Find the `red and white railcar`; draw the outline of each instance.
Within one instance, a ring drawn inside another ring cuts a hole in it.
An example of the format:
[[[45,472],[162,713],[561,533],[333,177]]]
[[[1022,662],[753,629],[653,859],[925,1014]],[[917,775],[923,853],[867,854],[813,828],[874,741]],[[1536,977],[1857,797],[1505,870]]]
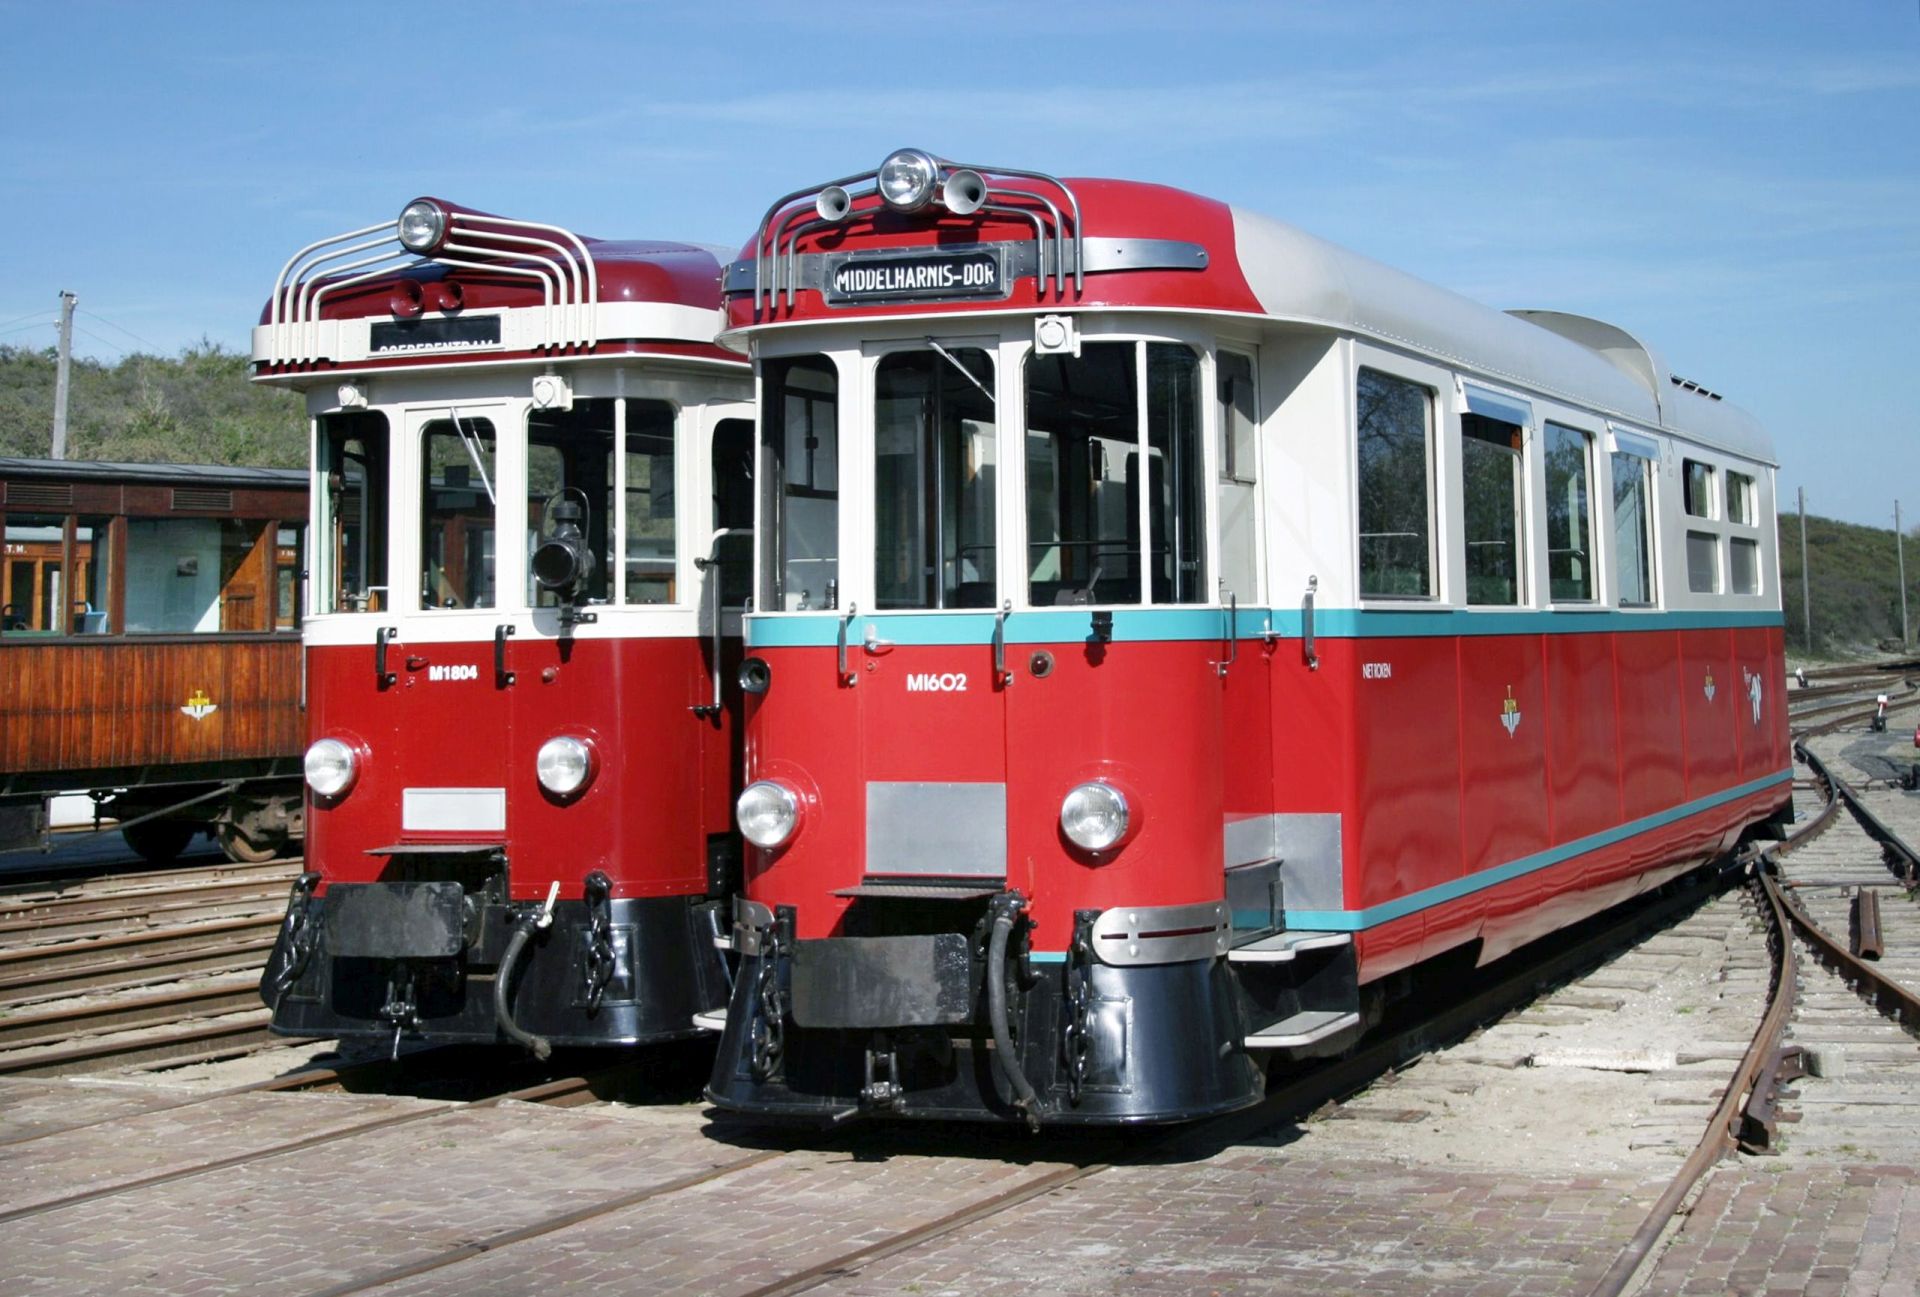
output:
[[[256,379],[304,391],[312,421],[313,486],[306,642],[308,865],[262,986],[279,1032],[571,1045],[625,1043],[693,1035],[691,1016],[724,1004],[728,981],[715,941],[739,859],[729,820],[738,771],[737,702],[721,698],[722,659],[736,659],[751,518],[751,387],[745,363],[717,347],[720,263],[710,250],[682,244],[604,241],[421,198],[392,220],[302,248],[283,270],[253,338]]]
[[[1188,1118],[1254,1101],[1268,1060],[1331,1053],[1354,1040],[1395,975],[1453,951],[1485,961],[1697,865],[1788,809],[1789,777],[1770,445],[1755,420],[1668,369],[1626,331],[1571,314],[1494,311],[1262,216],[1163,186],[957,165],[905,149],[873,171],[781,198],[728,273],[729,344],[751,351],[761,388],[756,593],[747,628],[748,873],[733,940],[743,959],[710,1092],[722,1106],[764,1114],[1000,1117],[1059,1123]]]

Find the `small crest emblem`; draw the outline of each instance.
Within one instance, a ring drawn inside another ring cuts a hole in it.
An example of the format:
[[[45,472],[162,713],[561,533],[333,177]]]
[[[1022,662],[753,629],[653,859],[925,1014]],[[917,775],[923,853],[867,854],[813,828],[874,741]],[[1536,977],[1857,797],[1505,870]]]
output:
[[[1521,719],[1521,713],[1517,701],[1513,695],[1512,687],[1508,685],[1506,697],[1503,702],[1500,720],[1510,737],[1514,736]]]
[[[1706,699],[1710,702],[1714,699],[1716,692],[1716,687],[1711,671],[1706,674],[1704,686],[1704,694]]]
[[[1757,673],[1749,671],[1743,667],[1743,674],[1751,707],[1753,724],[1758,725],[1761,719],[1763,688],[1761,676]]]
[[[217,710],[217,704],[213,703],[202,689],[196,689],[179,711],[196,721],[200,721]]]

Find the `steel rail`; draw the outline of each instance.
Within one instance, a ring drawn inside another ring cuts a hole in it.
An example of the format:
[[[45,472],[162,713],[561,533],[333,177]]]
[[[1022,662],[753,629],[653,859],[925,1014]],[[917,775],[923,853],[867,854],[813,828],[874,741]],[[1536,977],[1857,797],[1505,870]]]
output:
[[[1619,950],[1630,939],[1667,926],[1719,892],[1727,875],[1717,871],[1699,871],[1652,894],[1583,924],[1548,953],[1538,951],[1498,962],[1477,992],[1384,1035],[1344,1060],[1311,1068],[1248,1109],[1170,1130],[1143,1142],[1121,1131],[1080,1131],[1072,1134],[1070,1165],[1056,1167],[990,1196],[749,1291],[748,1297],[785,1297],[843,1278],[865,1266],[1117,1167],[1184,1149],[1199,1153],[1258,1134],[1281,1122],[1300,1119],[1325,1104],[1357,1090],[1413,1060],[1533,1000],[1542,986],[1564,981]],[[765,1163],[785,1154],[774,1149],[666,1184],[614,1195],[424,1258],[311,1293],[307,1297],[342,1297],[436,1270]],[[842,1143],[859,1132],[853,1126],[811,1147]]]
[[[1769,1072],[1780,1060],[1780,1041],[1793,1006],[1799,967],[1791,933],[1797,930],[1817,952],[1843,970],[1856,987],[1872,987],[1875,1006],[1913,1029],[1920,1029],[1920,999],[1862,960],[1810,919],[1778,874],[1777,859],[1820,837],[1836,820],[1843,805],[1857,815],[1857,804],[1846,788],[1806,746],[1805,739],[1833,731],[1878,709],[1877,704],[1795,735],[1794,754],[1812,769],[1825,798],[1821,810],[1792,838],[1757,854],[1754,879],[1770,917],[1769,946],[1775,951],[1776,965],[1768,1006],[1758,1030],[1697,1145],[1615,1262],[1590,1292],[1590,1297],[1617,1297],[1632,1284],[1675,1215],[1700,1178],[1738,1144],[1737,1117],[1756,1094],[1773,1089]]]
[[[260,1004],[257,975],[240,982],[232,980],[148,995],[115,998],[80,1006],[0,1017],[0,1050],[34,1047],[112,1030],[158,1025],[168,1025],[248,1010]],[[0,1065],[4,1065],[5,1054],[0,1052]]]

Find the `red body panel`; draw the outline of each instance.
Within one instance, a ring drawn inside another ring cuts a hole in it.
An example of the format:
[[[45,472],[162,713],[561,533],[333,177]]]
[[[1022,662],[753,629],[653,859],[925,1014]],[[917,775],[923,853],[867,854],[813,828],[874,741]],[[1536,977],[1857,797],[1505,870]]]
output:
[[[372,646],[315,647],[309,651],[310,737],[350,737],[363,748],[357,784],[332,804],[316,799],[307,822],[309,860],[328,883],[379,879],[387,858],[368,852],[398,843],[505,841],[514,900],[542,899],[555,879],[568,898],[580,894],[586,874],[598,868],[612,877],[614,897],[705,894],[706,835],[727,831],[731,813],[730,748],[735,716],[703,720],[689,709],[711,692],[709,670],[700,640],[676,639],[577,639],[565,657],[552,639],[515,639],[509,643],[508,665],[518,680],[506,689],[495,684],[491,642],[389,646],[389,664],[399,677],[390,688],[376,689]],[[402,827],[402,789],[407,788],[506,788],[505,833],[406,832]],[[567,802],[546,794],[535,777],[535,755],[544,741],[561,733],[590,738],[600,765],[588,788]],[[429,680],[428,666],[475,666],[475,679]]]
[[[1708,668],[1739,681],[1730,645],[1766,680],[1781,674],[1781,632],[1776,629],[1320,639],[1320,669],[1308,670],[1298,641],[1247,642],[1223,680],[1218,641],[1046,644],[1054,665],[1044,679],[1029,670],[1036,646],[1009,646],[1013,687],[994,689],[987,646],[900,647],[876,656],[853,652],[858,686],[839,685],[832,648],[755,648],[772,667],[774,687],[750,705],[749,776],[787,779],[808,799],[796,838],[750,872],[749,895],[767,904],[796,906],[801,937],[831,936],[848,903],[830,893],[859,883],[866,867],[865,785],[876,780],[1007,782],[1008,883],[1031,897],[1037,950],[1064,949],[1075,909],[1173,905],[1221,898],[1224,821],[1234,815],[1334,812],[1342,817],[1345,909],[1388,914],[1356,932],[1363,981],[1477,939],[1486,959],[1601,909],[1706,858],[1788,799],[1786,779],[1715,805],[1683,812],[1683,805],[1785,771],[1785,716],[1765,688],[1757,725],[1747,689],[1692,689]],[[1073,784],[1099,776],[1120,785],[1138,811],[1135,834],[1101,863],[1073,850],[1058,833],[1059,801]],[[1637,819],[1677,817],[1550,864],[1539,857]],[[907,674],[966,673],[964,692],[907,692]],[[1685,796],[1677,744],[1683,718],[1688,736]],[[1475,876],[1519,862],[1519,872],[1498,882]]]

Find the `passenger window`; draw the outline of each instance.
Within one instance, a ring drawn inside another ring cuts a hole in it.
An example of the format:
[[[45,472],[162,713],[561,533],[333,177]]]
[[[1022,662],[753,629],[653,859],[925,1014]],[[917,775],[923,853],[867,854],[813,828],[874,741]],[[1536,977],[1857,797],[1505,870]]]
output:
[[[1523,490],[1522,454],[1523,428],[1479,413],[1461,414],[1466,593],[1468,605],[1509,606],[1523,603],[1521,533]]]
[[[386,611],[392,607],[388,581],[387,521],[389,474],[389,427],[386,417],[376,411],[324,416],[318,420],[318,459],[323,477],[316,485],[320,490],[321,535],[316,539],[316,608],[321,613]]]
[[[1356,415],[1360,592],[1365,597],[1430,597],[1433,593],[1431,473],[1430,466],[1431,392],[1422,386],[1366,368],[1359,370],[1356,387]]]
[[[885,357],[877,367],[875,400],[875,595],[878,609],[987,608],[997,606],[995,571],[996,412],[993,395],[993,366],[986,352],[973,347],[902,352]]]
[[[664,401],[631,399],[626,401],[625,440],[624,552],[619,597],[624,604],[670,604],[678,601],[678,513],[675,502],[676,444],[675,439],[676,409]],[[612,553],[612,545],[603,550],[596,539],[594,553]],[[610,456],[608,494],[612,493]]]
[[[496,481],[495,430],[490,420],[456,415],[429,423],[422,431],[421,521],[422,607],[428,609],[495,608]]]
[[[572,503],[581,514],[576,524],[593,558],[584,588],[573,592],[575,602],[601,604],[610,602],[612,538],[615,518],[613,443],[617,403],[615,399],[577,400],[571,410],[535,410],[528,417],[527,476],[527,533],[524,550],[528,558],[527,597],[530,607],[558,607],[562,601],[560,592],[540,586],[531,572],[531,557],[540,543],[551,538],[563,523],[556,509],[562,500]]]
[[[1655,602],[1652,519],[1653,462],[1629,452],[1615,451],[1611,457],[1613,484],[1613,525],[1620,605],[1624,606],[1649,606]]]
[[[1034,355],[1027,361],[1027,438],[1028,598],[1035,606],[1198,602],[1206,597],[1197,355],[1181,344],[1089,343],[1079,356]],[[1146,437],[1141,437],[1140,399],[1144,347]],[[1143,470],[1149,511],[1144,538],[1140,513]]]
[[[1759,543],[1750,539],[1734,537],[1729,540],[1730,576],[1731,594],[1760,594],[1759,555]]]
[[[771,362],[765,372],[762,409],[762,518],[768,534],[763,538],[764,567],[760,606],[770,611],[836,608],[839,603],[838,574],[837,375],[831,360],[817,356]]]
[[[1754,481],[1752,477],[1729,470],[1726,475],[1726,517],[1729,522],[1752,527],[1756,522],[1756,509],[1754,495]]]
[[[713,525],[716,532],[725,531],[733,533],[719,538],[717,545],[723,607],[742,607],[752,592],[751,571],[753,547],[753,486],[754,424],[749,419],[723,419],[716,425],[712,440],[712,477],[714,489]]]
[[[1257,446],[1258,412],[1253,363],[1249,356],[1222,350],[1216,357],[1216,401],[1220,432],[1221,478],[1219,490],[1221,582],[1226,590],[1249,602],[1257,598]]]
[[[1714,470],[1710,465],[1686,458],[1683,462],[1684,505],[1685,513],[1691,516],[1711,519],[1714,515],[1713,500]]]
[[[1591,484],[1591,437],[1579,431],[1548,422],[1546,429],[1547,552],[1551,598],[1556,602],[1594,599],[1592,548]]]
[[[1719,593],[1720,581],[1718,537],[1711,533],[1687,531],[1687,554],[1689,589],[1695,593]]]
[[[75,525],[73,555],[75,597],[73,601],[70,634],[106,634],[122,629],[110,624],[111,572],[112,550],[110,517],[78,517]]]

